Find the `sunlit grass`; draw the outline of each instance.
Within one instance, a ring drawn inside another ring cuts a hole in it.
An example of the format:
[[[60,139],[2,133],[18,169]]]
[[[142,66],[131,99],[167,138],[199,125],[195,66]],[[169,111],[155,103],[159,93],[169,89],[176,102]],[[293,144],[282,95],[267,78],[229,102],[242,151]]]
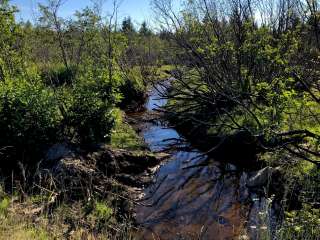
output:
[[[31,197],[22,202],[17,200],[13,202],[8,198],[1,199],[0,227],[0,240],[44,240],[67,239],[73,240],[86,239],[94,240],[117,239],[133,239],[131,227],[130,223],[118,223],[115,216],[117,210],[113,208],[111,203],[107,200],[103,201],[93,199],[88,202],[60,203],[51,213],[45,212],[34,213],[33,211],[45,204],[45,202],[38,202],[36,206]]]
[[[112,147],[130,150],[138,150],[142,149],[144,145],[142,140],[135,131],[129,124],[124,121],[124,113],[117,109],[113,112],[115,119],[115,125],[112,131],[111,135],[111,139],[110,143]]]

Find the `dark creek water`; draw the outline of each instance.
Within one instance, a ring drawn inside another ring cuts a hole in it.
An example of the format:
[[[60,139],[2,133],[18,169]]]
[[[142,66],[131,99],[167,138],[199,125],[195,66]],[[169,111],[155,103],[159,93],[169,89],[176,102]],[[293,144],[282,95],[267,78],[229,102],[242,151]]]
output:
[[[268,235],[268,228],[265,222],[268,217],[267,202],[264,198],[260,198],[249,192],[245,185],[248,174],[237,170],[236,166],[208,159],[206,155],[191,147],[188,143],[183,143],[182,148],[172,149],[172,144],[177,140],[184,140],[175,129],[168,127],[166,123],[159,121],[149,121],[140,125],[141,135],[152,151],[159,152],[170,149],[170,159],[160,166],[151,185],[145,189],[143,198],[136,210],[136,220],[142,226],[138,238],[143,239],[258,239]],[[147,105],[147,111],[143,113],[144,117],[152,114],[154,109],[166,104],[166,100],[160,100],[158,91],[152,90]]]

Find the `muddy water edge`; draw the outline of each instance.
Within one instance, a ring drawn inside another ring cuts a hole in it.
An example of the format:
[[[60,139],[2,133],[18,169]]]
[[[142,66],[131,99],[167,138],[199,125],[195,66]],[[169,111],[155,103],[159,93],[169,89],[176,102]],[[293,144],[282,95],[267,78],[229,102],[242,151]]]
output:
[[[273,211],[268,200],[264,196],[247,188],[246,184],[252,173],[240,170],[235,165],[211,159],[205,154],[191,146],[175,129],[170,127],[167,123],[159,118],[158,113],[154,110],[166,104],[166,100],[160,98],[159,90],[165,90],[158,86],[150,91],[145,112],[131,114],[127,115],[134,127],[145,141],[149,149],[154,152],[165,152],[169,154],[170,158],[160,166],[155,175],[152,183],[143,191],[143,197],[139,200],[140,204],[135,208],[136,220],[141,229],[136,239],[256,239],[266,239],[270,237],[273,227]],[[180,143],[177,148],[176,142]]]

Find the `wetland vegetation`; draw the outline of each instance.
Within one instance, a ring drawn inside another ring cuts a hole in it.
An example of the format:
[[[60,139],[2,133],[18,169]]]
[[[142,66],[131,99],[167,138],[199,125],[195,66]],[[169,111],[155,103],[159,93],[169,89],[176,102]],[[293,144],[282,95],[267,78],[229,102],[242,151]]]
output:
[[[258,239],[320,239],[320,0],[151,0],[147,3],[154,14],[153,21],[137,23],[131,17],[119,18],[122,1],[108,1],[108,12],[103,11],[104,1],[88,1],[88,7],[78,10],[70,17],[64,17],[61,13],[66,1],[58,0],[39,1],[36,20],[17,21],[18,6],[8,0],[0,0],[0,239]]]

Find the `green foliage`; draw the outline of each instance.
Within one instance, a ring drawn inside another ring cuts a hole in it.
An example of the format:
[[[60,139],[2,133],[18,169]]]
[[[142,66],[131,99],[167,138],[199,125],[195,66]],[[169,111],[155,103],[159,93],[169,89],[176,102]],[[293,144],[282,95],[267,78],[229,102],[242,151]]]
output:
[[[15,148],[14,151],[28,150],[37,151],[33,146],[37,146],[40,148],[57,140],[57,133],[62,117],[59,110],[59,106],[53,90],[49,89],[36,78],[30,82],[23,79],[6,80],[5,82],[0,82],[0,130],[2,134],[0,141],[0,146],[11,146]]]
[[[91,144],[108,141],[110,131],[113,126],[113,118],[111,114],[115,99],[114,100],[113,89],[108,83],[91,80],[83,80],[83,79],[78,82],[70,89],[61,89],[60,91],[62,98],[62,104],[61,109],[63,109],[63,121],[62,121],[64,129],[68,136],[72,136],[72,141],[83,144]]]
[[[140,29],[139,30],[139,34],[143,36],[149,36],[153,33],[152,32],[148,27],[147,23],[144,21],[141,25]]]
[[[123,22],[123,31],[116,30],[117,22],[112,20],[105,21],[95,8],[85,8],[68,21],[59,17],[59,1],[48,1],[46,5],[40,5],[40,21],[34,24],[28,23],[17,24],[14,17],[16,10],[5,0],[0,2],[0,139],[1,158],[0,164],[1,172],[10,173],[14,170],[21,168],[27,188],[35,170],[50,145],[60,142],[74,143],[83,150],[87,150],[99,143],[109,143],[113,146],[134,150],[142,148],[142,142],[133,129],[125,121],[122,112],[116,108],[120,105],[125,107],[133,102],[144,104],[147,76],[152,74],[153,65],[157,62],[156,55],[151,54],[160,41],[144,24],[140,34],[136,33],[130,18]],[[19,220],[19,209],[8,212],[9,202],[4,198],[0,203],[0,215],[10,213],[10,218],[5,217],[0,228],[0,238],[29,239],[52,239],[58,227],[58,239],[67,232],[66,225],[70,224],[73,232],[78,231],[75,239],[85,238],[81,231],[92,232],[95,238],[101,233],[108,235],[109,228],[118,229],[123,226],[113,228],[117,223],[115,209],[105,201],[93,201],[90,211],[83,214],[81,206],[75,210],[68,206],[50,208],[50,220],[43,216],[37,216],[37,227],[25,216]],[[38,207],[48,203],[49,196],[43,194],[31,196],[28,203],[33,206],[28,214],[32,215],[33,207]],[[143,69],[138,65],[144,61],[150,63],[148,67]],[[40,219],[50,226],[42,227]],[[79,223],[78,229],[72,229]],[[141,38],[146,41],[141,43]]]
[[[145,102],[146,96],[145,94],[146,90],[146,86],[143,80],[141,70],[138,66],[134,68],[128,69],[123,75],[123,80],[119,87],[119,90],[122,95],[122,98],[120,104],[119,104],[121,108],[125,109],[136,108],[141,106]]]
[[[71,68],[68,68],[68,69],[64,66],[57,66],[55,67],[51,67],[48,69],[44,69],[41,74],[41,77],[46,84],[46,85],[51,86],[53,86],[70,85],[75,77],[75,69]]]
[[[159,8],[165,19],[177,25],[177,29],[168,34],[176,44],[175,52],[178,57],[177,79],[173,83],[173,88],[168,95],[170,99],[167,108],[173,123],[182,125],[186,131],[191,128],[197,138],[202,132],[225,139],[243,129],[259,139],[257,152],[261,151],[263,160],[271,162],[273,166],[280,166],[285,193],[275,192],[276,196],[284,197],[281,208],[286,209],[285,203],[298,210],[289,213],[276,239],[319,239],[319,173],[318,168],[320,162],[319,153],[320,129],[319,46],[312,35],[318,33],[308,31],[308,24],[303,23],[303,19],[296,16],[292,19],[294,14],[288,14],[292,25],[279,29],[272,24],[264,24],[259,19],[255,19],[257,12],[249,13],[240,5],[246,2],[207,1],[214,4],[213,11],[205,9],[209,6],[201,1],[186,1],[186,8],[181,14],[177,13],[170,14]],[[224,144],[224,140],[215,145],[208,146],[209,152],[214,151]],[[306,129],[310,134],[306,138],[303,134],[289,135]],[[301,203],[305,203],[302,209],[299,209]],[[179,20],[173,20],[177,15]],[[198,136],[195,130],[200,130]],[[227,12],[220,11],[220,7]],[[239,140],[233,144],[237,146]],[[237,152],[233,155],[237,159]],[[265,236],[268,239],[273,236]]]
[[[92,224],[95,228],[100,230],[103,231],[109,226],[115,223],[116,223],[115,214],[115,209],[112,208],[109,202],[105,201],[91,200],[93,201],[88,202],[85,207],[84,210],[86,213],[86,220]]]
[[[23,47],[22,34],[21,29],[19,25],[15,23],[15,14],[18,10],[10,5],[8,0],[4,0],[0,2],[0,50],[0,80],[2,81],[9,77],[12,75],[22,74],[23,67],[24,64],[21,55]]]
[[[76,240],[81,239],[133,239],[132,227],[129,222],[117,222],[115,218],[116,212],[116,208],[107,202],[102,200],[100,201],[96,200],[80,202],[64,203],[59,203],[50,213],[46,212],[40,213],[37,211],[39,207],[43,207],[48,202],[35,202],[27,200],[22,202],[16,200],[10,207],[10,211],[7,211],[5,216],[0,214],[0,240],[39,240],[60,239],[68,234],[68,238]],[[32,210],[36,210],[35,214]],[[73,229],[70,234],[71,227]]]
[[[0,215],[5,216],[7,215],[8,209],[10,205],[10,199],[6,197],[4,197],[0,202]]]
[[[131,150],[138,150],[144,147],[142,140],[132,128],[129,124],[125,123],[123,118],[123,113],[119,110],[115,109],[113,112],[113,115],[115,119],[115,124],[113,129],[112,130],[111,135],[111,139],[110,143],[112,147]]]
[[[134,43],[136,35],[129,38],[127,34],[135,32],[130,19],[125,19],[123,32],[114,32],[112,23],[102,25],[101,18],[94,9],[86,8],[80,12],[76,12],[74,20],[69,21],[59,18],[57,14],[58,8],[53,1],[39,6],[41,11],[40,24],[36,26],[29,24],[16,24],[14,16],[16,9],[10,6],[7,1],[2,1],[0,15],[0,46],[2,50],[0,56],[0,130],[2,134],[0,141],[0,147],[8,147],[4,155],[16,160],[10,162],[14,165],[21,160],[25,163],[35,163],[41,158],[47,147],[59,141],[66,141],[87,146],[91,146],[97,143],[112,141],[112,144],[130,148],[134,148],[140,145],[134,132],[128,125],[122,123],[122,117],[117,117],[114,113],[115,106],[120,106],[127,110],[129,104],[134,110],[144,103],[146,88],[142,71],[138,66],[126,65],[123,59],[127,51],[129,42]],[[3,165],[10,161],[2,160]],[[125,145],[124,138],[128,138]]]
[[[135,33],[135,29],[133,25],[132,21],[130,17],[126,17],[122,22],[122,29],[121,29],[123,33],[127,34],[131,34]]]
[[[312,208],[309,204],[304,204],[302,210],[296,211],[286,212],[286,216],[285,221],[283,225],[278,232],[278,239],[285,240],[293,239],[302,240],[317,240],[320,235],[320,231],[319,227],[320,223],[320,209]]]
[[[37,78],[33,80],[29,81],[22,79],[8,80],[4,82],[0,82],[0,129],[3,135],[0,140],[0,146],[12,146],[15,152],[26,151],[35,153],[43,150],[43,148],[58,141],[65,140],[77,143],[86,144],[93,144],[99,142],[106,142],[110,136],[109,134],[113,126],[113,118],[111,112],[117,98],[113,88],[109,83],[90,80],[81,79],[71,87],[66,88],[64,87],[54,90],[44,84]]]
[[[96,202],[95,205],[94,213],[93,213],[99,220],[100,221],[107,221],[111,218],[113,214],[113,210],[107,204],[103,202]]]
[[[278,132],[289,131],[299,129],[306,129],[315,134],[319,134],[319,104],[316,100],[311,98],[309,92],[302,92],[297,86],[297,80],[307,78],[302,71],[303,66],[296,62],[302,48],[301,29],[299,28],[277,34],[273,34],[268,27],[264,26],[257,27],[253,22],[248,20],[241,23],[241,41],[237,41],[237,36],[232,30],[232,22],[225,23],[218,38],[215,32],[208,32],[207,26],[188,12],[183,15],[186,26],[180,29],[176,34],[178,38],[186,38],[190,45],[184,52],[185,56],[192,64],[180,68],[182,75],[182,81],[175,83],[176,93],[173,89],[170,110],[195,119],[199,118],[200,122],[205,123],[203,127],[214,125],[212,128],[208,127],[210,134],[229,134],[240,129],[249,131],[253,134],[266,135],[273,135]],[[311,92],[317,94],[318,90],[311,87]],[[195,125],[200,124],[196,120]]]
[[[162,65],[161,67],[157,68],[157,74],[156,72],[157,78],[157,79],[162,80],[166,79],[170,77],[171,77],[171,71],[175,69],[175,67],[171,65]]]
[[[26,227],[23,232],[24,236],[28,239],[41,240],[46,240],[53,239],[49,236],[51,235],[45,230],[40,228],[30,227]]]

